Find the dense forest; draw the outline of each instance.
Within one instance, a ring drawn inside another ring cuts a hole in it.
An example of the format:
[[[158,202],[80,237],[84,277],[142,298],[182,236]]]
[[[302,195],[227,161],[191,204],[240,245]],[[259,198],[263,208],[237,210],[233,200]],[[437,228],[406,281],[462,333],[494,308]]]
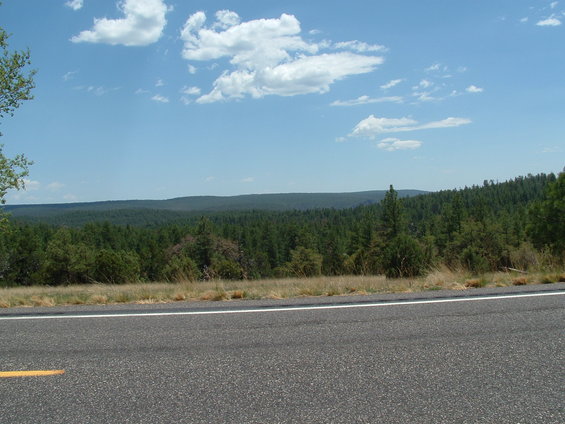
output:
[[[482,186],[425,194],[401,199],[391,185],[381,203],[344,209],[322,209],[283,211],[250,210],[217,212],[205,214],[171,213],[155,210],[142,210],[143,226],[126,220],[133,212],[126,210],[112,212],[121,224],[98,221],[94,212],[91,221],[79,226],[25,221],[12,218],[2,224],[0,236],[0,286],[44,284],[55,285],[93,283],[120,283],[136,281],[172,281],[220,279],[251,279],[292,276],[383,274],[390,278],[418,276],[441,265],[478,274],[510,267],[525,270],[534,267],[563,266],[565,249],[565,172],[557,176],[550,174],[530,175],[501,183],[486,180]],[[140,217],[139,210],[131,216]]]

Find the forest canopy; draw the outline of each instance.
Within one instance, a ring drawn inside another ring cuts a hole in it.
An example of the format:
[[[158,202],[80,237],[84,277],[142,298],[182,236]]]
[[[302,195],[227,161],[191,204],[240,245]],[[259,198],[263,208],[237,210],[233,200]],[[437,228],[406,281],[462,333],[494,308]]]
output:
[[[216,279],[252,279],[291,276],[306,277],[320,275],[358,275],[383,274],[389,277],[410,277],[424,274],[435,267],[445,266],[478,274],[510,267],[525,270],[542,266],[564,266],[565,172],[557,177],[553,174],[530,175],[502,183],[484,181],[483,185],[457,190],[449,190],[400,199],[392,186],[379,204],[358,206],[354,208],[301,210],[279,212],[254,210],[201,214],[174,214],[154,225],[135,225],[134,221],[123,225],[97,221],[93,211],[91,221],[78,227],[12,220],[0,236],[0,285],[119,283],[139,281],[189,281]],[[161,217],[159,211],[144,211]]]

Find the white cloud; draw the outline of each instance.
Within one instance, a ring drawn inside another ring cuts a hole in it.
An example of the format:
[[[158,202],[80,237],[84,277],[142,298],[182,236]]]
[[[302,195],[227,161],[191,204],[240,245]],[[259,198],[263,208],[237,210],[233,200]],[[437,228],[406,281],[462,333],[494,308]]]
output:
[[[382,97],[378,98],[372,98],[368,96],[364,95],[359,97],[355,99],[343,101],[337,100],[329,104],[332,106],[344,106],[344,107],[361,105],[365,104],[380,103],[386,102],[401,103],[403,100],[403,98],[399,96]]]
[[[154,101],[161,103],[169,103],[169,99],[168,98],[158,94],[156,95],[154,95],[151,99]]]
[[[196,74],[197,70],[198,69],[194,66],[189,64],[188,67],[188,72],[191,74]]]
[[[371,72],[383,61],[382,57],[345,52],[326,54],[318,54],[322,44],[309,43],[303,40],[300,35],[301,30],[299,21],[293,15],[283,14],[277,19],[260,19],[242,22],[235,12],[221,11],[216,14],[216,22],[206,27],[206,16],[204,12],[197,12],[188,18],[181,32],[181,37],[184,42],[183,58],[193,61],[214,61],[222,59],[229,59],[230,68],[224,70],[214,83],[211,92],[200,97],[197,101],[203,103],[247,97],[259,98],[268,95],[291,96],[302,94],[327,92],[331,84],[348,76]],[[376,51],[377,46],[359,42],[346,42],[340,48],[369,51]]]
[[[77,71],[69,71],[63,75],[63,79],[64,81],[68,81],[74,79],[74,77],[77,73]]]
[[[558,1],[554,1],[550,4],[550,8],[553,9],[557,8],[556,7],[559,3]]]
[[[556,146],[551,146],[553,147],[545,147],[542,149],[542,153],[560,153],[562,149]]]
[[[102,86],[94,86],[90,85],[92,86],[78,86],[74,87],[75,90],[84,91],[88,93],[92,94],[96,96],[102,96],[107,94],[113,91],[116,91],[120,89],[118,88],[109,88]]]
[[[200,88],[192,86],[192,87],[185,86],[181,91],[181,93],[188,95],[198,96],[201,92]]]
[[[46,189],[50,191],[57,191],[63,188],[65,185],[62,183],[56,181],[51,183],[46,186]]]
[[[239,70],[230,73],[226,71],[215,81],[213,90],[197,100],[200,104],[235,98],[243,98],[246,94],[256,99],[268,95],[291,96],[303,94],[328,92],[331,84],[348,76],[371,72],[377,64],[383,62],[379,57],[357,55],[352,53],[344,52],[333,54],[325,54],[314,56],[303,56],[293,61],[272,67],[267,67],[255,71]]]
[[[151,44],[157,41],[161,36],[166,23],[166,14],[169,10],[163,0],[125,0],[118,3],[118,7],[125,16],[119,19],[95,18],[93,28],[82,32],[71,38],[71,41],[76,43],[80,42],[101,43],[113,45],[138,46],[142,46]]]
[[[240,22],[240,18],[237,13],[227,10],[221,10],[216,12],[216,17],[217,21],[214,25],[214,28],[226,29],[232,26],[238,25]]]
[[[431,81],[424,79],[420,81],[419,86],[421,88],[428,88],[432,86],[434,84]]]
[[[373,45],[363,42],[356,40],[351,41],[334,43],[334,47],[338,49],[346,49],[354,51],[361,53],[370,52],[375,52],[384,51],[387,49],[381,45]]]
[[[406,150],[412,150],[421,147],[422,142],[417,140],[402,140],[395,138],[387,138],[379,142],[377,146],[379,148],[387,151]]]
[[[386,90],[394,87],[404,81],[403,79],[393,79],[387,83],[380,86],[381,89]]]
[[[65,5],[66,6],[74,10],[75,11],[80,10],[83,6],[83,0],[70,0],[66,2]]]
[[[484,91],[484,89],[476,86],[474,85],[470,85],[470,86],[466,88],[466,91],[470,93],[480,93]]]
[[[187,96],[198,96],[202,93],[201,92],[200,88],[196,87],[192,87],[186,86],[180,91],[184,95],[180,97],[181,102],[185,105],[188,105],[193,103],[193,99]]]
[[[41,183],[38,181],[26,179],[23,179],[24,184],[25,188],[25,191],[29,192],[30,191],[35,191],[40,189]]]
[[[561,25],[561,21],[554,15],[551,16],[543,20],[538,21],[536,24],[538,26],[559,26]]]
[[[521,23],[525,23],[529,21],[529,18],[527,17],[523,17],[525,18],[521,18],[520,21]]]
[[[430,72],[437,71],[439,70],[441,65],[438,63],[436,63],[425,69],[426,72]]]
[[[410,118],[380,118],[370,115],[369,117],[359,122],[348,136],[353,137],[373,138],[378,135],[384,133],[392,133],[413,131],[427,129],[433,129],[455,127],[471,123],[471,120],[464,118],[450,117],[440,121],[433,121],[428,123],[420,124],[416,121]]]
[[[162,79],[158,79],[156,83],[155,82],[155,87],[161,87],[165,85],[165,83]]]

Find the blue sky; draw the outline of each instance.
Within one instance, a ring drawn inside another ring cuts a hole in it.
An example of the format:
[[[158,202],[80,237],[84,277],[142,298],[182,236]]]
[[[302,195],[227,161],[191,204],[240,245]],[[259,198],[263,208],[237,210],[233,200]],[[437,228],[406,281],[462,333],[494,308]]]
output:
[[[35,98],[1,121],[5,154],[25,153],[33,162],[25,191],[9,193],[7,199],[10,204],[133,199],[161,199],[193,195],[231,195],[256,193],[357,191],[388,188],[434,190],[460,188],[490,180],[501,181],[530,173],[561,171],[565,164],[565,1],[527,0],[468,1],[464,0],[287,1],[257,0],[220,1],[142,0],[5,0],[0,8],[0,25],[11,34],[10,48],[31,49],[33,68],[37,68]]]

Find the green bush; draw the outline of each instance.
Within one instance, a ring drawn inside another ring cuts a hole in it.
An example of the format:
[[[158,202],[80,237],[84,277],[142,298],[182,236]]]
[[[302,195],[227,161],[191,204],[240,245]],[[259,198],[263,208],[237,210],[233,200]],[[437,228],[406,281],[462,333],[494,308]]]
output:
[[[394,278],[413,277],[423,274],[426,268],[425,255],[423,250],[418,241],[406,234],[400,234],[392,239],[385,247],[381,258],[382,268],[387,278]]]
[[[222,259],[212,265],[212,267],[214,272],[217,277],[221,279],[234,280],[243,279],[243,271],[241,266],[237,262],[227,259]]]
[[[140,269],[139,259],[135,253],[120,250],[116,251],[107,249],[101,249],[96,255],[94,267],[94,276],[97,281],[104,283],[120,284],[134,281],[139,279]]]
[[[164,268],[163,273],[165,279],[172,282],[187,281],[194,281],[200,279],[200,273],[195,261],[188,256],[184,255],[176,255],[171,258]]]
[[[323,258],[320,254],[317,253],[313,250],[300,246],[291,251],[291,259],[285,266],[289,274],[300,277],[309,277],[321,275]]]

